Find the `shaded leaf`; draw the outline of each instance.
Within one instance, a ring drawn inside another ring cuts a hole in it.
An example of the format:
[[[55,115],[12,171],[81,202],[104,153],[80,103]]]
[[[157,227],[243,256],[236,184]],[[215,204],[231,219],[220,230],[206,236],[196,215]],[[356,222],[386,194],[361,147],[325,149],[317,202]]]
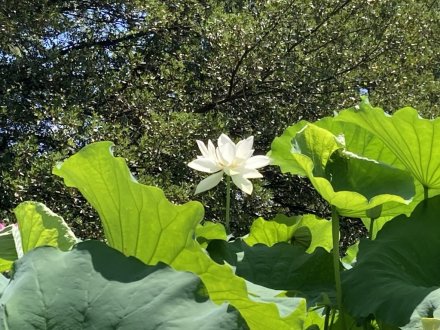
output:
[[[89,241],[78,244],[72,251],[62,252],[51,247],[44,247],[33,250],[17,261],[14,274],[0,299],[0,322],[8,329],[45,329],[49,328],[66,329],[233,329],[246,329],[247,327],[237,311],[224,304],[219,306],[210,301],[204,293],[204,288],[199,278],[190,273],[176,271],[163,264],[148,266],[136,259],[126,257],[119,252],[98,241]]]
[[[344,298],[344,304],[348,312],[357,317],[366,317],[371,314],[375,315],[377,319],[392,325],[401,327],[407,325],[407,329],[421,329],[421,318],[440,312],[440,260],[437,255],[440,248],[440,223],[439,219],[440,209],[440,197],[434,197],[418,205],[410,217],[400,216],[386,223],[374,241],[368,240],[361,240],[356,264],[352,269],[342,274]]]
[[[260,244],[249,246],[241,240],[236,240],[235,242],[213,241],[208,245],[208,253],[218,262],[224,261],[234,266],[236,274],[255,284],[275,290],[287,291],[286,295],[293,296],[305,297],[309,306],[321,301],[325,297],[334,297],[334,280],[332,255],[321,248],[316,248],[313,253],[306,253],[305,248],[285,243],[278,243],[270,247]]]
[[[9,279],[4,276],[5,275],[0,274],[0,298],[2,295],[4,290],[8,284],[9,283]]]

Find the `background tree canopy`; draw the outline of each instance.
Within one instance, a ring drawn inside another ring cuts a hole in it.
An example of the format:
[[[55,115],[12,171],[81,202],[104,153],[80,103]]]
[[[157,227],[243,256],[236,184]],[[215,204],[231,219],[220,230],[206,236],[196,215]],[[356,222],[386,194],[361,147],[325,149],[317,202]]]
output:
[[[52,0],[24,1],[3,0],[0,7],[0,219],[12,219],[11,210],[22,200],[35,200],[44,202],[71,223],[78,236],[101,237],[97,216],[74,191],[64,188],[60,180],[50,173],[53,165],[92,141],[111,140],[118,145],[115,152],[128,160],[134,174],[140,182],[161,186],[172,201],[181,202],[196,198],[202,200],[206,206],[206,219],[219,220],[223,218],[224,189],[219,188],[195,197],[191,194],[202,176],[185,166],[198,153],[195,140],[216,139],[223,131],[236,140],[255,135],[257,154],[266,154],[273,138],[289,125],[301,119],[313,120],[357,103],[360,88],[368,89],[372,103],[391,110],[410,104],[429,117],[439,115],[440,75],[440,1],[414,0],[353,1],[317,0],[216,1],[212,0],[160,1],[85,0],[63,1]],[[256,182],[254,195],[246,197],[237,189],[233,206],[238,232],[259,215],[268,218],[277,213],[292,214],[310,212],[326,216],[326,206],[303,180],[279,174],[276,169],[265,168],[265,179]]]

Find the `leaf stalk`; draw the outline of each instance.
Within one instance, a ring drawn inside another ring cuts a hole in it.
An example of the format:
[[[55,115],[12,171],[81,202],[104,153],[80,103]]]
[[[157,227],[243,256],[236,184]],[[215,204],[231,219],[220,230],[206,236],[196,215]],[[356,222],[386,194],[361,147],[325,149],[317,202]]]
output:
[[[339,219],[339,215],[337,210],[335,206],[332,206],[332,230],[333,252],[333,262],[335,282],[336,292],[337,305],[339,312],[339,316],[341,319],[342,329],[346,330],[345,319],[343,314],[342,301],[342,290],[340,270],[340,259],[339,236],[340,228]]]

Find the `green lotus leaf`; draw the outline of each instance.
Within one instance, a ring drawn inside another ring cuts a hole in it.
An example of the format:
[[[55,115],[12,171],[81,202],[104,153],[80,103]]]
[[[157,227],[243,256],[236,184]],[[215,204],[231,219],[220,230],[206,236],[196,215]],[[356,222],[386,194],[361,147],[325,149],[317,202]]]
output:
[[[278,307],[280,311],[281,316],[286,316],[290,314],[293,309],[297,313],[301,313],[297,316],[302,317],[306,312],[306,300],[303,298],[293,297],[289,297],[285,295],[285,291],[279,290],[275,290],[247,281],[246,282],[247,289],[250,294],[250,298],[255,301],[262,302],[266,302],[275,303]]]
[[[377,234],[383,227],[386,223],[394,218],[393,216],[389,216],[387,217],[380,217],[373,220],[373,225],[372,232],[370,231],[371,223],[371,218],[362,218],[361,220],[365,227],[366,228],[368,229],[371,239],[375,239],[377,235]]]
[[[301,121],[287,128],[280,137],[276,137],[273,141],[271,145],[271,149],[268,153],[268,155],[271,159],[271,163],[280,167],[282,173],[290,173],[302,176],[307,176],[307,174],[300,163],[299,165],[296,159],[296,154],[292,154],[292,142],[298,132],[302,130],[306,126],[310,123],[306,121]]]
[[[78,188],[91,205],[95,208],[100,216],[109,245],[129,256],[134,256],[147,264],[166,263],[178,270],[190,271],[198,275],[206,286],[211,300],[217,303],[230,302],[241,314],[252,329],[266,329],[273,327],[280,329],[301,329],[303,320],[297,317],[294,310],[288,317],[281,317],[276,305],[272,303],[258,303],[249,299],[245,281],[234,274],[229,265],[220,265],[214,262],[194,239],[196,227],[203,217],[204,209],[199,202],[190,202],[183,205],[175,205],[168,201],[160,188],[140,184],[131,175],[124,159],[114,157],[111,152],[112,142],[97,142],[89,145],[54,168],[53,172],[63,178],[66,185]]]
[[[347,150],[342,135],[336,136],[328,130],[313,124],[300,123],[287,130],[281,137],[274,140],[270,154],[273,164],[280,165],[283,172],[287,170],[297,175],[306,175],[323,198],[338,209],[339,214],[354,217],[368,217],[371,210],[376,210],[381,207],[381,216],[390,215],[388,211],[396,207],[396,204],[409,204],[415,194],[415,189],[413,179],[407,172],[376,160],[360,156]],[[285,153],[290,154],[290,159],[286,159]],[[288,162],[295,165],[287,166]],[[292,141],[292,134],[296,132]],[[301,130],[296,130],[302,126]]]
[[[378,234],[375,240],[361,240],[357,257],[357,262],[352,269],[342,273],[342,280],[344,296],[344,306],[349,313],[356,317],[366,317],[373,313],[377,319],[392,325],[400,327],[407,325],[407,329],[421,329],[421,317],[431,317],[434,313],[440,313],[440,260],[437,255],[440,248],[440,223],[439,219],[440,209],[440,195],[427,200],[418,205],[410,217],[402,215],[386,223]]]
[[[88,241],[79,244],[70,252],[63,252],[51,247],[44,247],[33,250],[16,262],[14,273],[0,300],[0,321],[5,329],[167,329],[248,329],[238,312],[226,304],[219,306],[210,301],[199,278],[192,273],[176,271],[163,264],[149,266],[132,257],[128,257],[98,241]]]
[[[422,318],[422,322],[423,330],[440,330],[440,319],[436,318]]]
[[[352,123],[340,121],[334,117],[325,117],[312,124],[330,132],[342,142],[347,151],[365,158],[376,160],[400,169],[406,169],[405,167],[391,150],[387,148],[380,138],[366,130]],[[305,121],[301,121],[287,128],[280,137],[276,137],[272,143],[269,155],[276,160],[276,165],[280,166],[283,173],[287,172],[304,176],[307,174],[300,171],[297,166],[292,166],[295,164],[295,160],[291,153],[286,151],[292,151],[292,142],[299,131],[311,123]]]
[[[336,137],[340,138],[344,142],[345,148],[349,153],[390,165],[394,168],[401,169],[406,169],[392,151],[388,149],[380,139],[368,131],[354,124],[335,120],[333,117],[326,117],[313,124],[330,132]],[[281,137],[276,138],[272,144],[271,157],[275,160],[274,164],[280,165],[282,172],[289,172],[305,176],[304,172],[298,171],[297,166],[292,166],[293,162],[293,155],[288,151],[292,149],[291,141],[295,139],[296,134],[309,123],[303,121],[288,128]],[[424,197],[423,187],[415,181],[415,193],[411,203],[407,205],[400,202],[388,202],[380,208],[381,216],[388,215],[410,214],[414,208]],[[348,212],[344,215],[351,216],[360,216],[357,214],[350,214]],[[370,212],[366,211],[366,216],[371,218]],[[291,168],[287,167],[289,164]]]
[[[66,186],[78,188],[82,194],[98,213],[103,224],[104,232],[109,245],[129,256],[135,256],[148,264],[154,264],[160,261],[168,263],[173,258],[187,245],[187,241],[193,239],[194,229],[203,217],[204,211],[203,206],[197,202],[190,202],[183,205],[175,205],[168,201],[161,189],[140,184],[133,178],[123,158],[114,158],[111,151],[113,144],[109,142],[97,142],[89,145],[54,168],[53,173],[63,178]]]
[[[357,260],[357,256],[359,248],[359,241],[356,242],[356,243],[348,247],[346,251],[345,255],[342,259],[341,257],[341,262],[346,269],[351,269],[356,262]]]
[[[277,243],[282,242],[290,242],[296,229],[299,227],[299,221],[301,220],[301,216],[295,216],[291,217],[283,216],[285,217],[279,216],[269,221],[267,221],[261,217],[254,220],[251,226],[249,235],[243,239],[250,246],[260,243],[268,246],[272,246]]]
[[[316,310],[312,309],[309,309],[305,322],[304,327],[307,330],[317,330],[324,329],[325,327],[325,317],[324,313],[323,308],[321,308]]]
[[[373,330],[400,330],[394,327],[390,327],[382,323],[379,325],[375,324],[375,321],[369,322],[368,320],[366,324],[359,324],[359,321],[352,318],[349,314],[345,313],[343,314],[344,322],[342,322],[341,313],[336,313],[335,319],[336,317],[335,323],[331,327],[332,330],[363,330],[368,329]]]
[[[314,215],[306,215],[289,217],[282,215],[277,215],[274,219],[267,221],[262,218],[256,219],[251,226],[249,235],[243,240],[250,246],[260,243],[268,246],[272,246],[277,243],[282,242],[287,242],[300,245],[306,248],[306,252],[311,253],[318,247],[322,247],[330,252],[332,248],[332,235],[331,222],[327,220],[318,218]]]
[[[423,186],[429,189],[440,189],[440,150],[437,146],[440,145],[440,117],[434,120],[430,120],[421,118],[415,109],[408,107],[398,110],[391,116],[385,113],[382,109],[373,107],[369,104],[368,99],[364,99],[359,107],[342,111],[335,119],[355,124],[370,132],[380,138],[390,151],[391,150],[406,168]]]
[[[13,235],[14,225],[10,225],[3,228],[0,232],[0,272],[4,272],[10,270],[14,261],[18,258],[14,237]]]
[[[352,123],[339,120],[338,114],[336,117],[325,117],[313,123],[313,124],[330,132],[335,136],[340,138],[343,142],[345,149],[351,153],[353,153],[362,157],[378,161],[378,162],[387,164],[395,168],[405,170],[406,168],[397,157],[392,150],[388,149],[381,139],[369,131],[359,126]]]
[[[22,252],[25,253],[36,247],[48,245],[49,246],[57,247],[61,250],[66,251],[70,249],[78,240],[77,239],[69,227],[62,218],[54,213],[42,203],[32,202],[23,202],[16,207],[14,211],[17,221],[21,239]]]
[[[269,288],[246,281],[248,291],[252,300],[264,302],[273,302],[277,305],[282,315],[287,314],[293,309],[295,310],[294,314],[296,314],[298,318],[304,319],[304,323],[302,329],[312,330],[315,329],[319,330],[324,328],[325,317],[318,311],[312,309],[306,310],[306,300],[303,298],[286,296],[286,291],[269,289]],[[305,320],[304,318],[304,314],[306,314]]]
[[[190,271],[200,276],[208,291],[210,298],[217,303],[228,302],[236,308],[237,308],[251,329],[263,330],[272,327],[279,329],[301,329],[305,316],[303,305],[299,304],[295,310],[291,310],[290,315],[282,314],[283,309],[274,302],[264,302],[260,300],[252,299],[253,295],[252,292],[248,292],[246,284],[242,277],[236,276],[230,266],[226,265],[220,265],[214,262],[198,245],[190,245],[182,251],[171,264],[176,269]]]
[[[209,242],[214,239],[227,240],[227,235],[224,226],[220,223],[216,223],[208,221],[204,221],[203,225],[199,224],[197,225],[195,233],[198,243],[204,248],[206,248]]]
[[[4,290],[8,284],[9,283],[9,279],[4,276],[5,275],[0,274],[0,298],[2,295]]]
[[[396,156],[393,151],[386,146],[381,139],[365,129],[352,123],[337,120],[338,117],[326,117],[314,123],[314,124],[331,132],[336,136],[343,136],[345,141],[345,147],[348,152],[392,166],[392,167],[406,171],[406,167]],[[388,202],[367,211],[367,218],[373,218],[395,216],[402,214],[410,215],[416,206],[425,198],[423,186],[416,180],[414,180],[414,195],[411,202],[403,204],[399,202]],[[434,196],[436,192],[432,192],[429,196]]]
[[[287,291],[287,296],[297,296],[306,298],[308,305],[313,305],[317,302],[321,302],[324,297],[334,297],[334,279],[332,255],[321,248],[316,248],[313,253],[307,253],[303,247],[284,243],[278,243],[270,247],[262,244],[249,246],[243,241],[239,239],[233,242],[228,242],[217,240],[211,241],[207,249],[211,257],[219,263],[226,262],[234,267],[236,274],[255,284],[275,290]]]

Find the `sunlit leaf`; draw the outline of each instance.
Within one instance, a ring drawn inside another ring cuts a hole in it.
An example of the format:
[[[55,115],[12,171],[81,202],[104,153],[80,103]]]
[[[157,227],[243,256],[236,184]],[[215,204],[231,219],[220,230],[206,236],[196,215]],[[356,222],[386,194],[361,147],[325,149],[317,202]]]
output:
[[[440,119],[430,120],[421,118],[415,109],[408,107],[398,110],[391,116],[385,113],[382,109],[373,107],[369,104],[368,99],[364,99],[359,108],[349,109],[341,112],[336,119],[352,123],[357,125],[370,132],[380,138],[383,142],[395,155],[406,168],[423,186],[429,189],[440,189],[440,150],[438,146],[440,143]]]
[[[288,242],[300,245],[306,248],[309,253],[313,252],[318,247],[322,247],[329,252],[333,248],[332,243],[331,222],[327,220],[321,219],[313,215],[306,215],[289,217],[282,215],[277,215],[274,219],[267,221],[262,218],[255,219],[252,224],[249,235],[243,239],[250,246],[260,243],[270,246],[280,242]]]
[[[377,234],[383,227],[386,223],[394,218],[393,216],[389,216],[387,217],[380,217],[373,220],[369,218],[362,218],[361,220],[365,227],[366,228],[368,229],[370,238],[374,240],[377,235]],[[371,229],[371,222],[373,221],[373,226]]]
[[[129,256],[136,256],[148,264],[154,264],[160,261],[169,262],[187,245],[187,241],[192,239],[194,229],[203,217],[204,212],[202,204],[195,202],[190,202],[183,205],[174,205],[166,199],[163,191],[158,188],[139,184],[131,175],[124,159],[113,157],[111,150],[112,142],[101,142],[86,146],[78,153],[69,158],[63,163],[54,168],[54,174],[61,176],[67,186],[76,187],[96,210],[100,216],[109,245]]]
[[[346,251],[345,255],[342,259],[341,257],[341,262],[346,269],[351,269],[356,262],[359,248],[359,241],[354,244],[349,246]]]
[[[336,136],[343,137],[345,147],[347,151],[368,159],[374,160],[380,163],[387,164],[397,169],[406,170],[406,168],[396,156],[393,151],[386,146],[381,139],[369,131],[359,126],[349,122],[338,120],[338,116],[334,117],[326,117],[314,123],[314,124],[331,132]],[[414,180],[414,195],[410,203],[388,202],[384,205],[379,205],[374,208],[370,209],[365,213],[368,218],[386,217],[404,214],[409,215],[419,202],[424,199],[424,191],[422,185],[416,180]]]
[[[381,215],[389,214],[397,204],[409,204],[416,193],[412,177],[405,171],[377,161],[357,155],[345,149],[345,143],[342,136],[336,136],[328,130],[312,124],[297,124],[288,129],[282,136],[274,140],[270,154],[274,164],[280,166],[283,172],[287,171],[295,174],[307,176],[317,191],[332,205],[336,206],[341,215],[357,217],[367,217],[370,210],[381,207]]]
[[[422,322],[423,330],[439,330],[440,328],[440,319],[438,318],[422,318]]]
[[[211,240],[216,239],[227,240],[227,235],[224,226],[220,223],[215,223],[207,221],[202,224],[204,225],[199,224],[197,225],[195,233],[197,240],[202,247],[206,247]]]
[[[62,218],[54,213],[42,203],[32,202],[23,202],[15,208],[14,212],[17,219],[20,234],[23,254],[36,247],[45,245],[57,247],[61,250],[66,251],[70,249],[77,241],[76,237]]]
[[[18,257],[15,243],[13,235],[13,224],[3,228],[0,232],[0,272],[2,272],[10,270],[13,263]]]

